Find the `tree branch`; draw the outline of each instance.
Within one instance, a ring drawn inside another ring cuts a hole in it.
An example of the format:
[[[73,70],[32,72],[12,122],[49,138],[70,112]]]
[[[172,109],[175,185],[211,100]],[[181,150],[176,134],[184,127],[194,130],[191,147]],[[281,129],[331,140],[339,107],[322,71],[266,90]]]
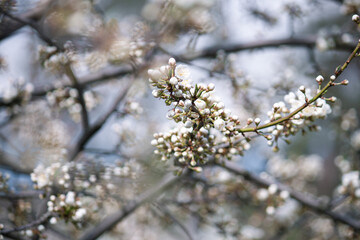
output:
[[[45,222],[51,217],[53,216],[53,213],[51,212],[46,212],[45,214],[38,219],[28,224],[21,226],[10,229],[4,229],[0,230],[0,234],[8,234],[14,232],[22,231],[27,229],[32,228],[44,223]]]
[[[6,16],[2,19],[0,26],[0,40],[2,40],[10,36],[16,31],[25,25],[27,25],[23,23]],[[38,20],[42,17],[50,2],[51,1],[47,0],[45,1],[39,1],[34,8],[25,13],[21,15],[20,19],[29,19],[33,21],[37,21]]]
[[[189,239],[190,240],[194,240],[194,236],[193,238],[189,230],[185,225],[181,223],[181,221],[176,218],[165,206],[161,206],[160,204],[155,204],[156,207],[162,212],[166,215],[171,218],[171,220],[175,223],[182,229]]]
[[[121,93],[117,96],[113,103],[109,108],[107,112],[101,117],[91,126],[89,127],[88,131],[83,132],[83,133],[75,147],[72,152],[70,156],[70,160],[74,160],[78,154],[78,153],[82,151],[86,144],[91,138],[93,136],[99,131],[107,120],[112,114],[116,109],[119,104],[125,97],[127,93],[131,86],[131,82],[126,85],[125,87]]]
[[[176,177],[171,174],[165,176],[161,181],[161,182],[154,187],[143,193],[136,199],[128,204],[121,210],[113,214],[106,217],[98,224],[94,227],[85,232],[82,236],[80,236],[79,240],[92,240],[97,238],[106,232],[112,229],[113,227],[135,211],[138,208],[145,203],[157,197],[161,193],[176,183],[181,177],[187,175],[185,174],[179,177]]]
[[[187,56],[186,55],[172,56],[179,59],[192,60],[200,58],[212,58],[216,57],[219,50],[221,50],[226,53],[237,52],[247,50],[251,50],[265,48],[270,48],[283,46],[304,47],[308,47],[312,48],[316,46],[316,42],[317,38],[316,36],[307,36],[309,37],[297,38],[288,38],[268,40],[262,40],[254,42],[246,43],[239,43],[222,45],[218,45],[212,46],[205,48]],[[339,43],[335,49],[338,50],[352,51],[354,49],[354,45],[350,44],[343,43]]]
[[[254,174],[239,167],[235,163],[229,162],[225,162],[227,163],[217,164],[217,165],[237,175],[243,176],[246,180],[255,184],[262,187],[267,187],[275,183],[280,191],[288,191],[291,197],[299,202],[304,206],[315,212],[326,216],[332,219],[337,222],[342,223],[351,227],[356,231],[360,231],[360,221],[347,217],[343,215],[330,210],[322,203],[322,201],[312,196],[295,191],[291,189],[287,186],[283,184],[275,182],[271,180],[262,178]]]

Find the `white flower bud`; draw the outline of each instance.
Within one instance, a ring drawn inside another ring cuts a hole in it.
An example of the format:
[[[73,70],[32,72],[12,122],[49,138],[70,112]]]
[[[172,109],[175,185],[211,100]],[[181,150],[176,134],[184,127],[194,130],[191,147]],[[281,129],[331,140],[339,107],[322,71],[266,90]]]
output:
[[[299,87],[299,90],[303,93],[305,93],[305,87],[303,85]]]
[[[353,21],[358,24],[360,23],[360,19],[359,15],[355,14],[352,16],[352,21]]]
[[[160,71],[163,75],[168,76],[169,74],[169,67],[167,66],[161,66],[160,69]]]
[[[53,217],[49,220],[50,224],[56,224],[57,223],[57,219],[54,217]]]
[[[187,128],[191,128],[193,124],[192,123],[191,121],[186,121],[185,124],[186,129]]]
[[[153,89],[152,94],[155,98],[159,97],[159,91],[158,90],[154,90]]]
[[[316,78],[316,80],[319,84],[323,82],[324,81],[324,77],[322,75],[318,75]]]
[[[223,130],[223,129],[225,126],[225,122],[224,120],[219,118],[220,119],[215,120],[214,123],[214,127],[219,130]]]
[[[200,99],[198,99],[194,102],[196,107],[201,110],[205,108],[206,106],[206,102]]]
[[[271,184],[268,188],[268,190],[269,194],[273,195],[274,194],[277,192],[278,188],[276,184]]]
[[[175,66],[176,64],[176,60],[174,58],[170,58],[168,62],[169,65],[171,66]]]
[[[275,208],[272,206],[268,206],[266,209],[266,213],[269,215],[273,215],[275,212]]]
[[[162,75],[160,71],[155,69],[149,69],[148,72],[149,77],[155,82],[156,82],[160,80]]]
[[[256,126],[257,125],[261,122],[261,119],[259,118],[255,118],[254,123],[255,121]]]
[[[170,84],[174,85],[178,84],[178,81],[176,77],[172,77],[169,81]]]
[[[335,77],[337,76],[333,75],[331,77],[330,75],[330,80],[333,81],[337,78]]]
[[[216,107],[219,109],[223,109],[225,106],[223,102],[220,102],[216,104]]]
[[[268,197],[268,191],[266,189],[262,188],[258,190],[256,196],[258,200],[263,201],[267,199]]]
[[[286,199],[288,199],[290,194],[288,193],[290,192],[283,190],[285,191],[281,191],[280,193],[280,197],[285,200]]]
[[[348,85],[349,84],[349,80],[346,79],[342,81],[341,84],[344,85]]]
[[[215,85],[213,83],[209,83],[207,87],[208,90],[211,91],[215,89]]]
[[[201,127],[199,131],[203,134],[206,135],[207,135],[209,131],[203,127]]]
[[[154,138],[151,142],[151,145],[156,146],[158,143],[159,142],[155,139]]]
[[[191,100],[187,99],[188,100],[185,100],[184,104],[186,108],[189,108],[193,105],[192,104]]]
[[[171,139],[171,143],[172,142],[174,143],[178,141],[178,137],[176,135],[172,135]]]

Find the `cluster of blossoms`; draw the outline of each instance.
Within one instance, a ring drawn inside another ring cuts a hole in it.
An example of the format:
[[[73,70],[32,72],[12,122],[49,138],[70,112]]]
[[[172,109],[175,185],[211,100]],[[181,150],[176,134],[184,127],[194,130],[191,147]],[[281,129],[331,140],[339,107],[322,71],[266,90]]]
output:
[[[294,184],[299,186],[299,184],[305,181],[308,182],[312,182],[321,176],[323,169],[323,159],[318,155],[313,154],[311,155],[303,155],[299,156],[294,159],[285,159],[278,155],[273,157],[269,159],[267,166],[268,171],[273,176],[279,179],[286,180],[293,180]]]
[[[74,121],[79,122],[81,119],[81,106],[78,99],[78,92],[75,88],[66,87],[64,88],[58,88],[51,92],[47,92],[46,98],[48,102],[51,106],[55,106],[61,109],[67,109],[67,110]],[[100,99],[96,92],[88,90],[83,93],[83,96],[87,110],[91,110],[95,108],[100,101]]]
[[[54,163],[47,167],[41,164],[36,167],[31,175],[31,179],[35,184],[35,189],[43,190],[50,192],[53,187],[66,190],[74,189],[80,191],[85,189],[89,190],[88,188],[92,186],[97,188],[96,184],[103,180],[107,182],[114,179],[115,177],[126,178],[135,178],[138,170],[138,165],[131,161],[125,163],[121,166],[105,166],[102,164],[98,164],[91,162],[78,163],[70,162],[63,164],[59,162]],[[115,187],[110,183],[105,186],[110,190]]]
[[[341,116],[341,121],[340,126],[343,131],[350,131],[356,129],[357,125],[358,127],[359,120],[357,116],[357,112],[355,108],[351,108],[343,114]],[[360,145],[360,134],[359,136],[359,147]]]
[[[98,69],[104,66],[108,63],[113,64],[117,64],[126,62],[133,61],[137,63],[141,63],[145,55],[154,45],[154,43],[149,43],[138,39],[136,40],[123,37],[118,39],[114,40],[108,48],[104,50],[100,50],[91,52],[85,55],[85,59],[88,64],[93,71]]]
[[[157,69],[149,69],[149,82],[155,88],[152,92],[153,96],[165,100],[166,105],[173,106],[166,117],[178,123],[183,123],[182,127],[175,128],[168,133],[156,133],[151,144],[157,147],[156,154],[160,154],[163,161],[175,157],[175,165],[201,171],[200,166],[206,163],[211,154],[217,159],[224,158],[230,159],[235,155],[242,155],[244,150],[250,149],[249,138],[243,134],[248,130],[253,131],[265,137],[271,147],[275,142],[274,151],[278,150],[277,143],[278,139],[287,137],[305,129],[306,126],[310,131],[319,129],[313,122],[317,119],[326,117],[332,111],[324,98],[318,98],[313,102],[311,91],[302,85],[296,93],[291,92],[284,97],[285,102],[282,101],[274,104],[272,110],[268,112],[269,120],[265,124],[276,122],[272,125],[266,126],[270,130],[264,134],[256,129],[262,120],[249,118],[245,127],[240,129],[239,117],[231,113],[218,98],[213,95],[215,88],[214,84],[192,84],[189,68],[184,65],[176,65],[175,59],[171,58],[168,64]],[[320,86],[324,79],[321,75],[315,78]],[[252,124],[256,125],[255,128],[245,129]],[[277,123],[276,121],[285,117],[289,118]],[[335,97],[331,97],[328,101],[335,101]],[[347,79],[339,84],[346,85]],[[215,133],[211,129],[219,130]]]
[[[360,7],[360,2],[356,0],[345,0],[341,2],[343,3],[342,4],[341,9],[344,14],[350,14],[359,13]]]
[[[39,238],[42,239],[46,239],[46,234],[44,233],[46,229],[45,230],[45,226],[41,224],[42,225],[39,225],[35,228],[24,230],[19,232],[20,234],[21,235],[26,237],[31,238],[35,236],[41,237]],[[0,239],[4,239],[2,235],[0,235]],[[0,225],[0,230],[2,229]]]
[[[285,191],[280,191],[279,193],[278,186],[275,184],[271,184],[267,189],[265,188],[261,188],[257,190],[256,195],[256,199],[262,202],[265,202],[267,206],[266,209],[266,213],[269,215],[273,215],[276,213],[277,209],[281,209],[281,206],[288,204],[285,202],[289,201],[293,201],[289,199],[289,192]]]
[[[134,23],[131,32],[127,34],[120,33],[120,28],[115,21],[111,21],[106,34],[111,37],[104,39],[100,39],[97,41],[104,41],[95,51],[88,52],[84,55],[84,59],[90,71],[95,71],[109,64],[114,65],[132,62],[136,64],[141,64],[146,54],[155,46],[155,42],[151,41],[147,38],[147,33],[149,32],[149,28],[146,24],[142,22],[138,22]]]
[[[313,96],[310,89],[303,86],[301,86],[296,93],[291,92],[284,97],[285,102],[281,101],[274,104],[271,111],[267,112],[271,122],[275,121],[287,116],[290,113],[295,111],[306,104],[308,104],[305,108],[300,111],[291,118],[278,124],[274,127],[270,129],[272,137],[268,135],[266,136],[268,140],[268,143],[271,147],[279,138],[286,137],[293,135],[300,131],[305,131],[306,126],[310,131],[314,131],[319,130],[318,126],[312,123],[317,119],[322,119],[331,113],[331,108],[329,104],[327,104],[325,99],[319,98],[309,105],[308,102]],[[327,100],[331,101],[335,101],[337,99],[333,97]],[[277,146],[275,146],[273,150],[277,150]],[[320,76],[316,79],[320,79],[323,77]]]
[[[35,189],[43,190],[43,194],[39,196],[43,198],[47,197],[48,212],[54,213],[50,221],[51,225],[57,223],[58,218],[64,219],[67,222],[71,222],[80,228],[85,219],[93,217],[86,213],[99,210],[99,205],[105,203],[88,197],[82,193],[86,191],[86,193],[108,201],[108,198],[117,191],[116,185],[125,183],[124,179],[132,178],[136,178],[139,171],[139,165],[135,162],[131,160],[122,164],[107,166],[95,161],[89,161],[76,163],[72,162],[61,164],[60,162],[54,163],[47,167],[40,165],[37,166],[31,176]],[[130,198],[134,198],[134,194],[123,185],[118,194],[123,194],[125,199]],[[134,189],[132,184],[131,189]]]
[[[267,164],[267,172],[278,180],[283,182],[287,184],[297,191],[307,191],[316,194],[317,190],[313,183],[320,179],[324,172],[323,169],[324,160],[319,155],[314,154],[310,155],[302,155],[294,157],[284,158],[279,155],[274,156],[270,158]]]
[[[129,101],[127,102],[126,102],[124,111],[127,113],[128,113],[135,116],[141,115],[143,113],[143,109],[138,102],[133,101]]]
[[[44,46],[40,45],[38,48],[38,57],[40,62],[44,68],[51,72],[58,74],[63,74],[65,71],[65,66],[70,63],[72,62],[76,62],[77,58],[72,49],[70,43],[66,43],[64,47],[65,47],[65,51],[64,52],[60,52],[56,47],[52,46]]]
[[[142,9],[142,14],[147,20],[157,22],[166,23],[168,26],[168,30],[173,32],[168,36],[175,36],[179,33],[185,31],[183,30],[189,31],[189,28],[191,28],[197,32],[202,34],[207,33],[213,30],[215,25],[215,22],[210,12],[214,2],[213,0],[196,0],[184,1],[180,0],[170,1],[159,0],[157,1],[151,1]]]
[[[178,123],[183,123],[183,126],[172,130],[168,133],[155,133],[151,144],[159,148],[154,152],[161,155],[161,159],[165,161],[175,156],[175,165],[183,167],[188,167],[197,171],[201,171],[201,166],[209,160],[209,156],[214,155],[216,158],[225,157],[230,159],[233,154],[240,154],[250,147],[246,140],[240,141],[238,140],[243,137],[240,133],[237,127],[240,124],[239,117],[231,114],[230,110],[226,109],[223,102],[218,98],[213,95],[215,87],[213,83],[207,85],[203,84],[192,84],[190,72],[186,65],[176,65],[176,60],[171,57],[168,64],[157,69],[149,69],[148,73],[150,77],[149,82],[155,88],[152,92],[153,96],[165,100],[166,105],[173,105],[172,109],[167,113],[167,118],[173,120]],[[217,136],[209,130],[216,129],[219,136]]]
[[[65,194],[61,194],[57,197],[54,195],[50,195],[48,203],[47,201],[48,212],[53,212],[60,217],[66,220],[67,221],[71,221],[75,224],[77,224],[81,223],[84,219],[86,215],[86,209],[81,207],[82,206],[82,202],[81,202],[79,197],[76,197],[76,193],[72,191],[70,191]],[[53,217],[50,221],[50,222],[54,223],[56,219],[54,221]]]
[[[27,82],[22,78],[10,78],[8,82],[8,84],[3,84],[1,89],[0,87],[0,98],[3,102],[7,103],[15,100],[16,99],[19,104],[22,104],[28,101],[30,98],[34,88],[32,84]]]
[[[360,186],[359,171],[352,171],[342,175],[342,180],[341,184],[337,189],[340,194],[347,194],[354,198],[359,199],[360,199]]]

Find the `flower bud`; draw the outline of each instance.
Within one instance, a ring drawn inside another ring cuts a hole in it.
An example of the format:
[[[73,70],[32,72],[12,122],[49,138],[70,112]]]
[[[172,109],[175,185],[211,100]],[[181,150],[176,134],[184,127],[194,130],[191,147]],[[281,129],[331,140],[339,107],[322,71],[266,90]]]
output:
[[[344,85],[348,85],[349,81],[349,80],[346,79],[342,81],[341,84]]]
[[[206,102],[200,99],[198,99],[194,102],[196,107],[201,110],[204,109],[205,109],[206,105]]]
[[[303,93],[305,94],[305,87],[303,85],[299,87],[299,90]]]
[[[358,24],[360,24],[360,19],[359,15],[355,14],[352,16],[352,21],[353,21]]]
[[[211,91],[215,89],[215,85],[213,83],[209,83],[211,84],[208,84],[207,88],[210,92]]]
[[[316,78],[316,81],[320,84],[324,81],[324,77],[322,75],[318,75]]]
[[[220,119],[215,120],[214,123],[214,127],[219,130],[222,130],[223,129],[225,125],[225,121],[224,120],[219,118]]]
[[[168,64],[172,67],[176,65],[176,60],[174,58],[170,58],[168,62]]]
[[[172,77],[169,81],[170,84],[174,85],[178,84],[178,81],[176,77]]]
[[[155,69],[149,69],[148,72],[149,77],[155,82],[156,82],[160,80],[162,75],[160,71]]]

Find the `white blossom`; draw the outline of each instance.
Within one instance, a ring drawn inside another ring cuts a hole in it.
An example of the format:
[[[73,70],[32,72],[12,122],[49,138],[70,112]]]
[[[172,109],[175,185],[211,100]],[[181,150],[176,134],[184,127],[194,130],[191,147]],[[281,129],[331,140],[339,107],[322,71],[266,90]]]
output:
[[[225,126],[225,122],[224,120],[219,118],[220,119],[215,120],[214,123],[214,127],[219,130],[223,130],[223,129]]]

